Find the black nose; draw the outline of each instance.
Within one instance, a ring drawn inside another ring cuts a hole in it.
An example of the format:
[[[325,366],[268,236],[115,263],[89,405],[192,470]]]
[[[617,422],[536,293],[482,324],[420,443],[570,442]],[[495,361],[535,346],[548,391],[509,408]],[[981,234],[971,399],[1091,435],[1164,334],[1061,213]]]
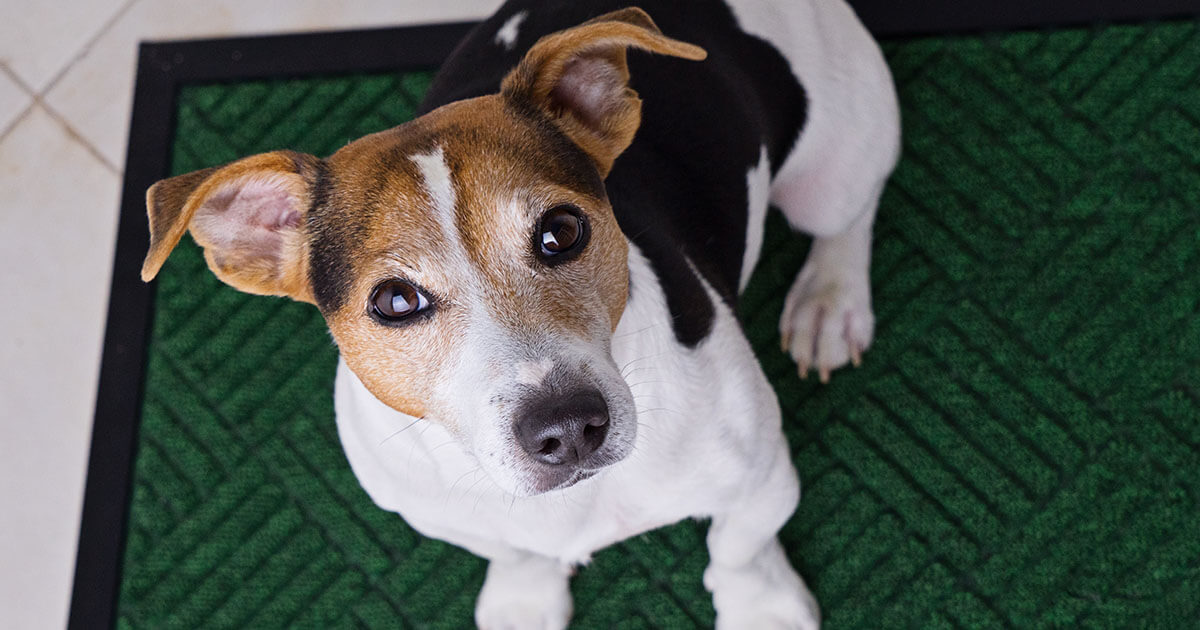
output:
[[[546,393],[526,402],[515,424],[515,433],[523,449],[535,460],[550,465],[576,464],[598,449],[605,439],[609,425],[609,417],[607,405],[602,395],[594,389],[582,389],[561,393]]]

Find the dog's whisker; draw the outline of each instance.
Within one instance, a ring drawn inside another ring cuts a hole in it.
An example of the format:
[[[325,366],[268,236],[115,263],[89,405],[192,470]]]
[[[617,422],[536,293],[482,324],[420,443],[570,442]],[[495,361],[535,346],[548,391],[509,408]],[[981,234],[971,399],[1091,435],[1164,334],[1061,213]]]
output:
[[[411,423],[389,435],[382,440],[379,444],[381,446],[386,442],[391,439],[397,436],[417,424],[422,420],[424,420],[424,417],[420,417],[414,419]]]
[[[640,414],[644,412],[650,412],[659,410],[660,408],[653,405],[662,405],[662,402],[656,397],[639,397],[635,396],[634,401],[636,406],[635,410]]]
[[[479,492],[472,506],[472,515],[477,511],[479,505],[486,493],[487,492]],[[476,486],[480,482],[476,481],[468,490],[468,492]],[[468,495],[464,494],[464,498]]]
[[[446,495],[452,494],[455,488],[467,475],[478,472],[482,469],[482,465],[477,465],[477,466],[469,470],[459,477],[450,487]]]
[[[494,486],[495,482],[491,479],[490,475],[485,474],[478,477],[466,490],[463,495],[464,499],[468,497],[472,490],[482,482],[486,481]],[[478,492],[475,500],[472,506],[472,514],[476,511],[481,501],[488,494],[487,490]]]
[[[454,485],[447,492],[444,499],[443,509],[448,509],[452,498],[453,498],[454,488],[461,480],[469,474],[476,473],[475,480],[471,485],[464,489],[462,496],[463,499],[468,495],[470,491],[479,480],[477,474],[481,470],[481,466],[477,466],[470,470],[457,480]]]
[[[432,448],[428,451],[431,453],[451,444],[455,444],[457,440],[452,438]]]
[[[639,409],[638,412],[663,412],[670,413],[678,415],[682,417],[687,417],[687,415],[680,411],[663,407],[656,408]]]
[[[661,352],[656,354],[646,355],[641,356],[631,359],[624,364],[621,369],[624,369],[634,364],[639,362],[648,360],[658,358],[664,355],[666,353]]]
[[[641,381],[634,383],[630,383],[629,386],[631,388],[654,384],[670,384],[670,381],[658,380],[649,380],[645,381]]]
[[[653,356],[648,356],[646,357],[641,357],[630,360],[620,367],[619,372],[623,376],[625,375],[625,371],[636,365],[644,360],[647,360],[657,358]],[[653,369],[657,366],[652,365],[648,366]]]
[[[651,424],[638,422],[638,429],[640,430],[644,428],[652,431],[650,432],[656,433],[660,430],[658,428]]]
[[[490,486],[489,490],[498,490],[502,499],[508,492],[502,488],[492,479],[490,475],[486,475],[482,478],[487,480]],[[490,493],[482,490],[478,495],[472,507],[472,513],[474,513],[485,495]],[[511,505],[510,507],[510,515],[511,513]]]
[[[643,393],[641,394],[634,394],[630,397],[636,402],[653,401],[659,401],[663,397],[655,393]]]
[[[626,372],[623,371],[621,374],[622,378],[628,380],[631,375],[638,372],[645,371],[657,371],[657,368],[654,366],[644,366],[646,367],[635,368]]]

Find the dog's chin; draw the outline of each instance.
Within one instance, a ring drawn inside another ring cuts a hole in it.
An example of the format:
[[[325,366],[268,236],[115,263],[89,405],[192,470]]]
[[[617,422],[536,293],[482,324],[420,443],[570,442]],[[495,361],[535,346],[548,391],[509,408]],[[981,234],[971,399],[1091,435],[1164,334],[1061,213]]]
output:
[[[560,490],[564,490],[585,481],[604,474],[610,467],[624,457],[607,458],[604,464],[591,464],[587,466],[553,467],[539,465],[540,470],[535,471],[527,478],[523,488],[515,493],[519,496],[534,496]]]
[[[556,483],[552,481],[548,481],[541,487],[535,487],[534,494],[540,494],[556,490],[562,490],[570,487],[580,482],[593,477],[602,471],[600,470],[589,470],[577,469],[567,475],[563,480]]]
[[[625,459],[633,449],[627,447],[613,445],[595,454],[576,465],[564,466],[550,466],[542,464],[533,464],[526,477],[527,497],[554,491],[564,490],[582,482],[604,474],[614,465]],[[631,437],[625,434],[624,438]]]

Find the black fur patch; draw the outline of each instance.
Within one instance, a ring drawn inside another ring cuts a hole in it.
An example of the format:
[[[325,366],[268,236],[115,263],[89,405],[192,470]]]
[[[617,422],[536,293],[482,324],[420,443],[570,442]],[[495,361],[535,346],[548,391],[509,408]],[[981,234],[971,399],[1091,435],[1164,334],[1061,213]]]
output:
[[[343,305],[349,290],[353,269],[351,262],[354,243],[360,241],[366,233],[366,226],[335,211],[332,201],[332,184],[327,164],[322,160],[315,169],[311,193],[312,204],[306,215],[306,227],[310,242],[309,278],[317,305],[323,314],[330,315]]]

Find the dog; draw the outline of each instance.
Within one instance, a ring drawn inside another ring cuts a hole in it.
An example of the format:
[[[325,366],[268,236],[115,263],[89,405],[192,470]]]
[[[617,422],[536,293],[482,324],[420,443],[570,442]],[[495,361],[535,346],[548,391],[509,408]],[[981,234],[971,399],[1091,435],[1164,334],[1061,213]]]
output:
[[[733,313],[759,256],[768,205],[778,206],[792,227],[815,237],[807,259],[786,298],[779,331],[802,376],[814,369],[823,383],[840,365],[859,363],[874,335],[869,280],[871,230],[882,188],[899,155],[899,115],[890,73],[878,47],[843,0],[642,2],[647,11],[608,0],[549,3],[513,0],[469,34],[433,81],[421,117],[352,142],[327,158],[280,150],[160,181],[146,192],[151,240],[141,277],[151,281],[184,233],[190,231],[215,275],[238,290],[314,303],[326,320],[340,353],[335,389],[336,426],[350,465],[369,496],[423,534],[458,545],[490,561],[474,615],[480,628],[564,628],[573,612],[568,579],[597,549],[688,517],[711,518],[704,584],[712,592],[718,628],[817,628],[819,607],[775,536],[799,504],[799,482],[782,432],[779,405]]]

